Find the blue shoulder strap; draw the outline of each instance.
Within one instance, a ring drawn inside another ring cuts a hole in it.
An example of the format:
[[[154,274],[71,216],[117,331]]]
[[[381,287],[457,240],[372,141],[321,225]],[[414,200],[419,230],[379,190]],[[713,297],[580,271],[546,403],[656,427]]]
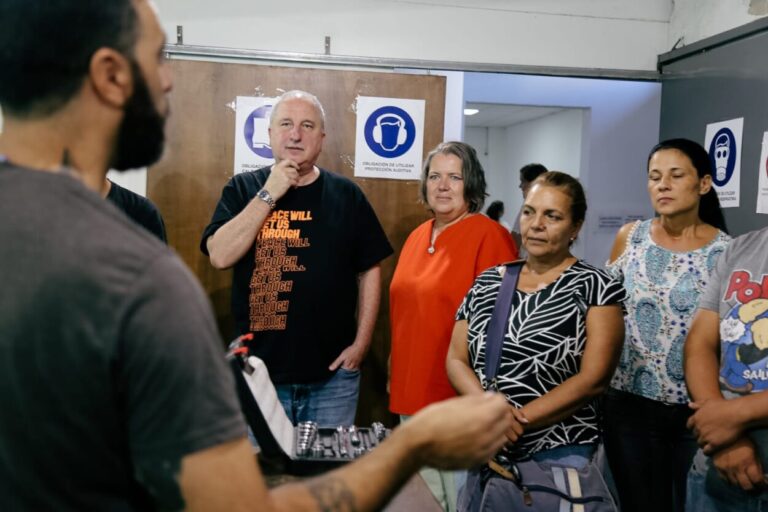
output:
[[[488,326],[485,345],[485,377],[490,389],[496,390],[496,378],[499,368],[505,328],[508,322],[520,272],[524,262],[520,260],[506,264],[506,269]]]

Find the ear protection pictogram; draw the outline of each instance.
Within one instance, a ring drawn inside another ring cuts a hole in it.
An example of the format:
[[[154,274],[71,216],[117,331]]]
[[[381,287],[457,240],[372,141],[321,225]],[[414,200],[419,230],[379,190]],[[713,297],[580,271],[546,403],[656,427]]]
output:
[[[389,117],[397,120],[398,131],[396,147],[404,144],[407,138],[406,122],[401,116],[391,113],[386,113],[379,116],[376,121],[376,124],[373,129],[372,134],[373,139],[377,144],[381,145],[383,139],[382,134],[381,123],[382,119]],[[384,148],[387,149],[395,149],[393,148]]]

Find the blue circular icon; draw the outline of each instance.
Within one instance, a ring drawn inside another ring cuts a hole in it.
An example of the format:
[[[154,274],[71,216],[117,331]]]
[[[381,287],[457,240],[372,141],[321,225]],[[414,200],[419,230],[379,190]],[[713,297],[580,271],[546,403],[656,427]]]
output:
[[[730,180],[733,174],[737,155],[736,140],[732,131],[729,128],[725,127],[719,130],[711,140],[708,151],[711,164],[714,172],[713,181],[717,186],[721,187],[727,184]]]
[[[366,121],[364,131],[365,140],[369,148],[379,156],[386,158],[394,158],[402,156],[411,148],[415,140],[416,131],[414,122],[408,113],[402,109],[394,106],[385,106],[373,111]]]
[[[257,108],[250,113],[244,124],[244,137],[249,148],[257,155],[266,159],[273,159],[273,155],[269,141],[269,136],[268,132],[269,120],[273,106],[265,104]]]

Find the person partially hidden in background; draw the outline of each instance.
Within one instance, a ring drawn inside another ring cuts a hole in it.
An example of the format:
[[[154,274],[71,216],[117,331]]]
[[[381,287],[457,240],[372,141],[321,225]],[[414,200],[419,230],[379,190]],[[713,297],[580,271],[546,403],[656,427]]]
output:
[[[135,222],[154,235],[163,242],[167,244],[165,225],[162,217],[158,209],[149,199],[144,197],[105,178],[104,183],[104,187],[100,191],[102,195],[122,211]]]
[[[511,232],[511,228],[507,222],[503,218],[505,211],[505,207],[503,202],[499,200],[496,200],[491,202],[486,211],[486,215],[491,219],[499,223],[503,228],[509,232]]]
[[[531,184],[536,178],[549,170],[545,166],[539,163],[530,163],[522,167],[519,172],[519,186],[524,201]],[[513,238],[520,252],[520,258],[524,258],[527,254],[526,248],[522,242],[521,227],[520,223],[522,212],[524,207],[521,208],[516,216],[511,231]]]

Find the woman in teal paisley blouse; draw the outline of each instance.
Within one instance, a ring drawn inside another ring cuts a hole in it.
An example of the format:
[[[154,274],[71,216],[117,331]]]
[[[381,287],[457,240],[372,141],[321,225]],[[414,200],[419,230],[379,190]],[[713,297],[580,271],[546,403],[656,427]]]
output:
[[[624,225],[616,237],[607,270],[622,278],[627,292],[624,345],[621,359],[604,403],[606,453],[615,478],[623,511],[682,511],[684,507],[686,475],[697,447],[695,439],[685,426],[691,412],[687,405],[689,398],[683,375],[683,345],[699,299],[717,260],[729,241],[723,216],[713,184],[712,168],[708,154],[699,144],[686,139],[673,139],[662,142],[653,148],[649,156],[647,189],[657,217]]]

